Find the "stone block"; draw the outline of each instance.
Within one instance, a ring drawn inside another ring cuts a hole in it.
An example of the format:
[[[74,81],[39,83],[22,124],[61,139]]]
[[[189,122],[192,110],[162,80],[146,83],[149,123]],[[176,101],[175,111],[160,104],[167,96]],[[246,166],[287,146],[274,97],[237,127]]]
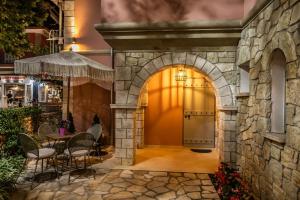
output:
[[[126,166],[130,166],[134,164],[134,158],[122,158],[121,161],[121,165]]]
[[[236,60],[235,57],[225,57],[223,58],[219,58],[219,62],[224,63],[235,63]]]
[[[235,64],[233,63],[217,63],[216,65],[221,72],[226,72],[234,70],[235,66]]]
[[[141,70],[137,75],[143,80],[147,80],[150,76],[149,72],[143,68]]]
[[[155,65],[153,62],[149,62],[148,64],[144,66],[145,67],[143,68],[149,72],[149,74],[154,74],[157,70],[156,66]],[[160,57],[156,59],[154,60],[160,59]]]
[[[122,142],[121,144],[122,139],[115,139],[115,148],[121,148],[122,146]]]
[[[124,81],[115,81],[115,90],[124,90]]]
[[[300,19],[300,11],[299,13],[300,7],[300,2],[298,2],[298,3],[294,5],[292,11],[290,24],[293,24],[299,21]]]
[[[134,128],[134,120],[132,119],[122,119],[122,128],[130,128],[128,129]]]
[[[223,76],[219,78],[214,81],[214,84],[216,88],[221,88],[225,86],[227,86],[227,82]]]
[[[121,80],[131,80],[131,67],[116,67],[115,70],[115,77],[116,81]]]
[[[139,96],[140,94],[141,88],[134,85],[131,85],[130,89],[129,94]]]
[[[290,23],[291,15],[292,10],[290,8],[289,10],[285,10],[282,15],[279,19],[279,21],[277,25],[277,31],[280,31],[284,29],[287,29]]]
[[[163,60],[162,62],[162,57],[157,57],[159,58],[154,59],[152,62],[156,70],[159,69],[161,69],[164,65]]]
[[[278,146],[272,145],[271,146],[271,157],[279,161],[280,160],[281,152],[280,148],[276,147]]]
[[[161,58],[165,67],[167,65],[172,65],[173,63],[172,58],[172,54],[164,54]]]
[[[173,53],[172,54],[172,58],[174,66],[176,64],[185,64],[186,60],[187,53],[183,52],[175,52]]]
[[[294,79],[292,80],[288,80],[290,81],[286,82],[286,86],[287,90],[286,95],[286,103],[289,103],[300,106],[300,102],[298,98],[298,94],[300,94],[300,80],[298,79]]]
[[[221,71],[216,67],[209,73],[209,77],[213,80],[215,80],[221,77],[222,75]]]
[[[200,70],[202,69],[206,61],[206,60],[198,56],[196,60],[194,65],[196,65],[194,66]]]
[[[223,106],[233,105],[232,97],[230,96],[224,96],[220,98],[221,104]]]
[[[186,65],[193,66],[194,66],[197,56],[197,55],[189,53],[187,54]]]
[[[116,128],[115,131],[115,138],[118,139],[122,139],[127,137],[126,129],[122,128]]]
[[[132,139],[134,136],[134,129],[127,129],[126,132],[126,137],[130,139]]]
[[[116,103],[119,104],[125,104],[127,103],[128,91],[116,91]]]
[[[259,99],[266,99],[266,100],[271,98],[271,88],[269,84],[258,84],[257,87],[256,94],[256,98]]]
[[[134,144],[134,140],[132,139],[122,139],[122,148],[133,148],[134,147],[133,142]]]
[[[298,151],[300,151],[300,128],[298,127],[288,125],[287,127],[286,136],[286,144],[291,147],[297,150]]]
[[[128,158],[134,158],[134,149],[127,149],[126,153],[127,151],[126,156]]]
[[[122,148],[116,148],[115,151],[115,156],[119,158],[126,158],[126,149]]]
[[[69,10],[74,10],[75,1],[64,1],[64,8],[63,6],[64,10],[64,11]]]
[[[219,88],[219,94],[217,95],[224,96],[230,96],[231,94],[231,90],[229,86],[225,86],[221,88]]]
[[[124,67],[125,65],[125,53],[117,53],[115,54],[114,63],[115,67]]]
[[[292,173],[292,183],[294,183],[299,189],[300,185],[300,172],[297,170],[293,170]]]
[[[126,118],[126,110],[122,109],[118,109],[116,110],[115,111],[115,118],[119,119]]]
[[[212,63],[217,63],[218,61],[218,53],[216,52],[208,52],[207,55],[207,59],[206,57],[207,61],[208,61]]]
[[[138,59],[133,57],[126,57],[126,66],[131,66],[129,67],[134,66],[138,65]]]

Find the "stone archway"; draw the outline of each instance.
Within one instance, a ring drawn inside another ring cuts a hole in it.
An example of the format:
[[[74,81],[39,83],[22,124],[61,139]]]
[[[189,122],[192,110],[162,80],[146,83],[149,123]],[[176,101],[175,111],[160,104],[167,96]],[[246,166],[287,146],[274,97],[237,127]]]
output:
[[[220,160],[227,162],[235,162],[236,143],[235,138],[230,135],[235,134],[235,116],[236,114],[234,106],[235,100],[230,85],[225,78],[224,75],[218,67],[205,59],[195,54],[184,52],[179,53],[166,53],[153,59],[148,62],[135,74],[129,73],[132,72],[130,66],[126,65],[125,55],[118,53],[116,62],[118,67],[116,67],[116,104],[112,105],[115,110],[115,134],[116,138],[115,145],[115,155],[120,161],[121,165],[130,165],[134,164],[135,151],[136,147],[136,136],[142,137],[143,133],[143,110],[139,108],[139,97],[144,84],[152,75],[168,66],[179,65],[187,65],[197,71],[206,75],[211,81],[216,90],[217,110],[219,111],[218,124],[217,130],[219,135],[219,142]],[[121,88],[124,90],[117,90]]]

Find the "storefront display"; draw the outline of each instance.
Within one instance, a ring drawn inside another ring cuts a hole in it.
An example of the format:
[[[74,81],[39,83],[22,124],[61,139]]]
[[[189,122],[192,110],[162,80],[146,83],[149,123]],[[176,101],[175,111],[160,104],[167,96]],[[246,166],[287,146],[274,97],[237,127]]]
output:
[[[32,87],[33,83],[33,80],[30,80],[30,79],[23,76],[1,76],[0,79],[1,80],[0,85],[1,107],[3,108],[12,107],[17,107],[30,106],[32,102],[33,91]]]

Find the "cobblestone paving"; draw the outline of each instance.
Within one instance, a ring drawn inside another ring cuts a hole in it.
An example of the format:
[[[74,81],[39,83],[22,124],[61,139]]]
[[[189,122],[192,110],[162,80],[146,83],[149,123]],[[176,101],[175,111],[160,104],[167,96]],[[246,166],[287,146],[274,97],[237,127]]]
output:
[[[51,182],[47,182],[40,184],[32,190],[24,189],[19,188],[13,198],[14,199],[39,200],[51,200],[55,199],[74,200],[109,200],[124,199],[129,200],[133,199],[142,200],[165,200],[174,199],[178,200],[201,199],[219,199],[219,198],[207,174],[168,172],[140,171],[123,170],[97,169],[97,175],[95,181],[92,177],[83,179],[73,179],[71,184],[67,184],[67,174],[61,177],[59,181],[56,179]]]

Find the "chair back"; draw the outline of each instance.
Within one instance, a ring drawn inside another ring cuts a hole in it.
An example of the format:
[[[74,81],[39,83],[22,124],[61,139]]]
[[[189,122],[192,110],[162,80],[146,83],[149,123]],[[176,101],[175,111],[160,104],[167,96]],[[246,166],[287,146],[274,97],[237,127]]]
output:
[[[93,135],[96,142],[98,142],[99,139],[102,133],[102,126],[100,124],[96,124],[94,125],[87,130],[87,133],[89,133]]]
[[[86,150],[90,151],[91,147],[92,148],[95,141],[95,140],[93,135],[89,133],[83,132],[84,133],[80,133],[72,137],[68,142],[67,146],[70,153],[71,154],[76,151],[81,150]]]
[[[47,135],[48,134],[53,133],[53,132],[50,125],[48,125],[50,124],[46,122],[44,123],[43,123],[39,126],[38,131],[38,137],[39,135],[40,139],[45,140]]]
[[[22,133],[21,133],[18,135],[22,150],[24,151],[26,156],[28,156],[28,153],[34,154],[35,156],[39,157],[39,149],[38,145],[33,138],[26,134]]]

